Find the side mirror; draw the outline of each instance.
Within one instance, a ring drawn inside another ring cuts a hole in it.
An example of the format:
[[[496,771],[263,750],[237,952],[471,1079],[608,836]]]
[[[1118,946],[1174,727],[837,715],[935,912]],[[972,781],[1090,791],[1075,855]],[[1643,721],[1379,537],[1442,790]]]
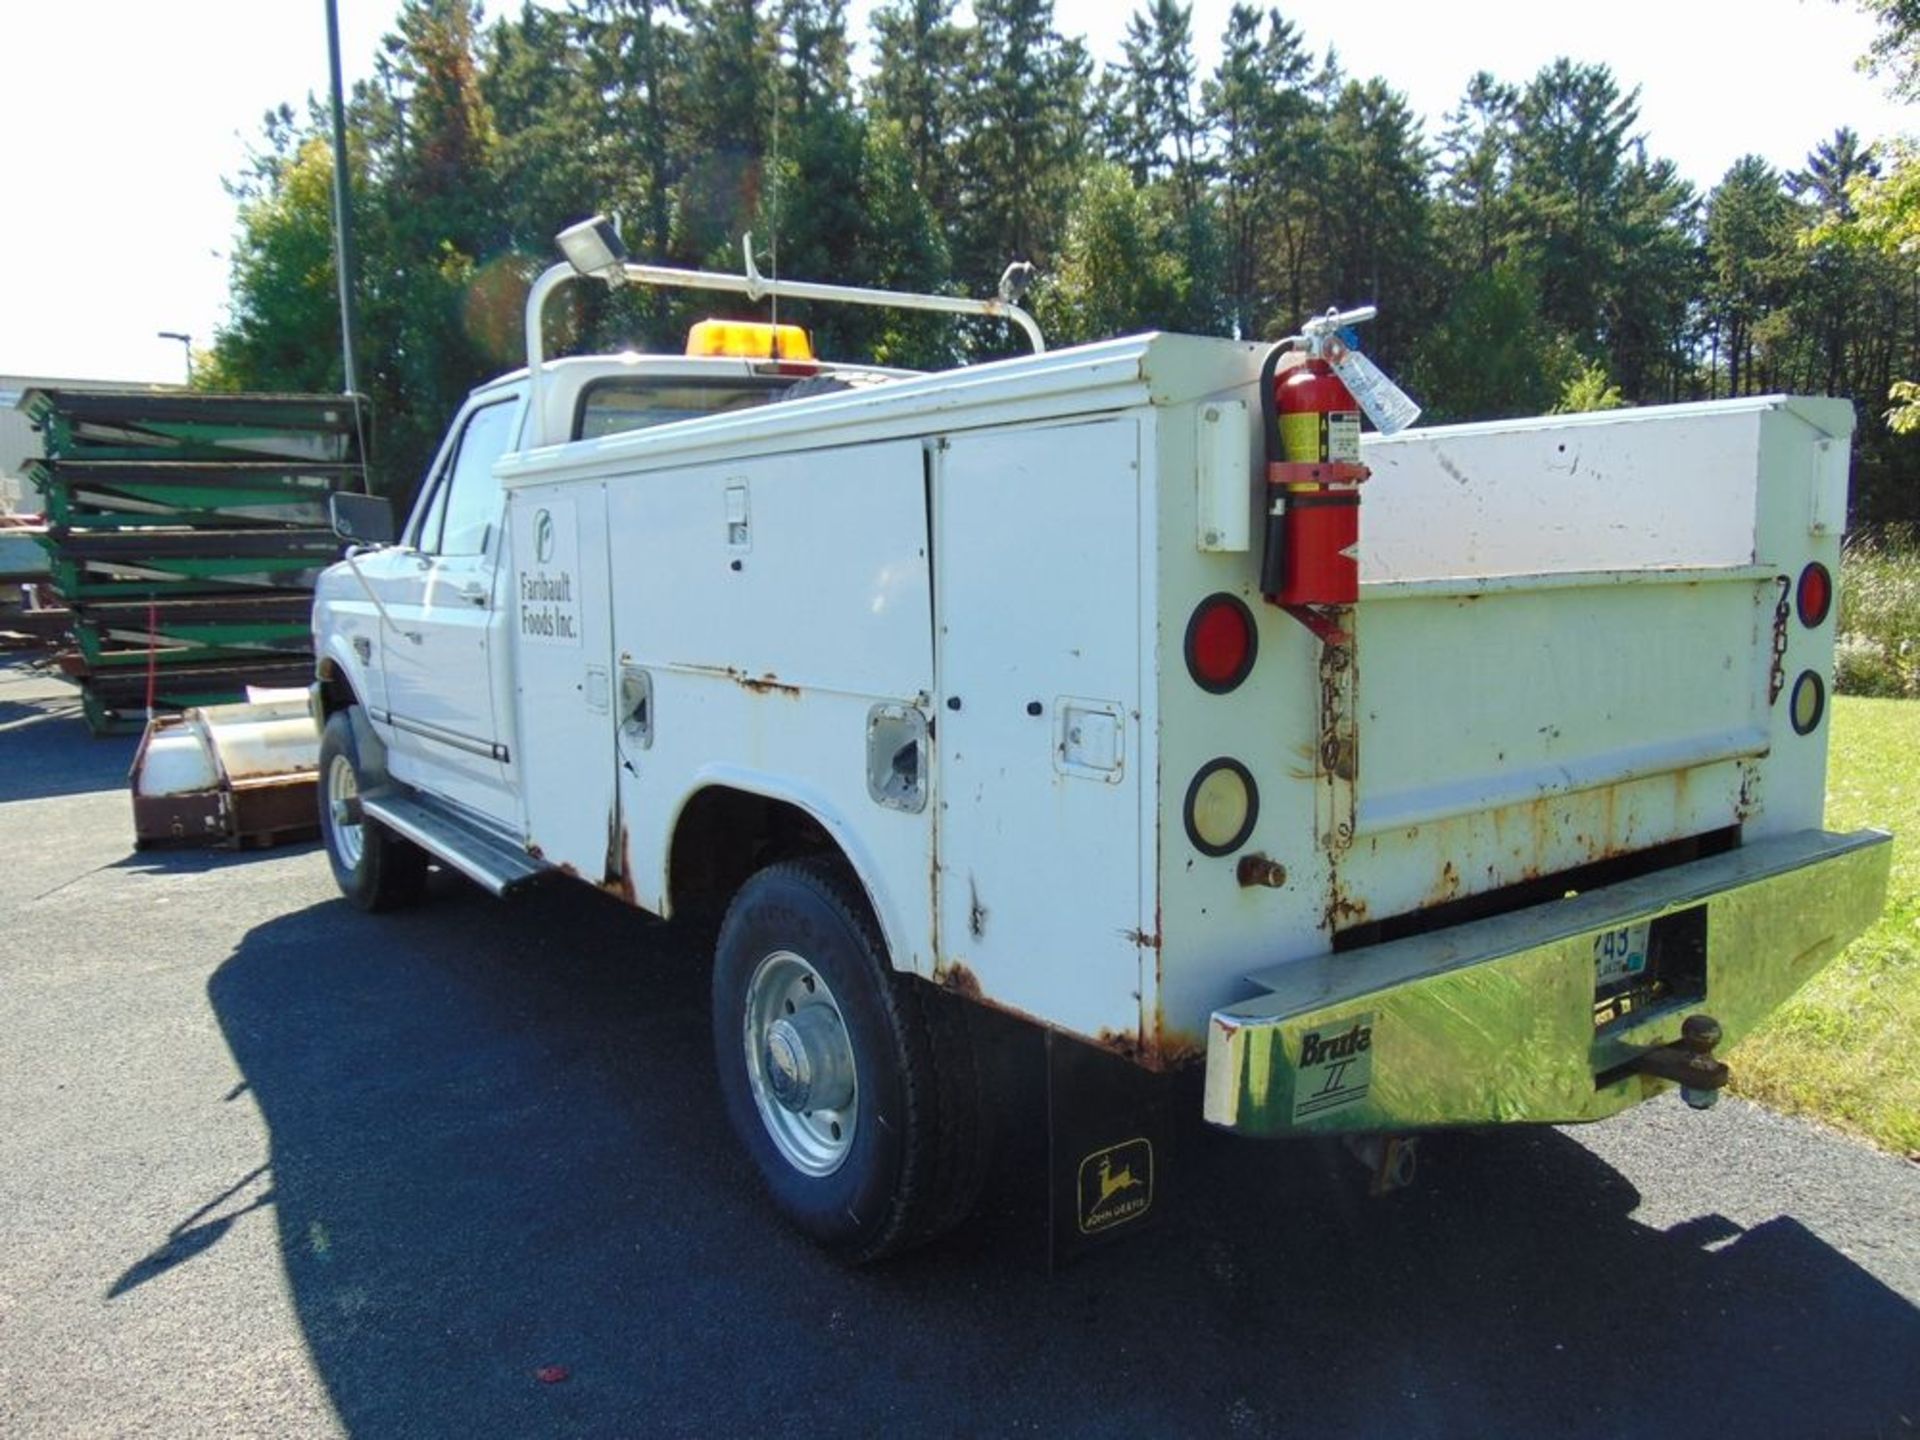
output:
[[[332,493],[329,498],[329,514],[332,531],[340,538],[355,544],[370,546],[393,544],[396,532],[391,502],[387,497],[346,493]]]

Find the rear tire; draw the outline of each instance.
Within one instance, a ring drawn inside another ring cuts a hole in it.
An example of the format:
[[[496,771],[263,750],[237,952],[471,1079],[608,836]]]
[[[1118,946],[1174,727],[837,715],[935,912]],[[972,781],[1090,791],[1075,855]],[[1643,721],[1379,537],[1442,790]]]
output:
[[[851,1262],[873,1261],[932,1238],[967,1217],[986,1172],[988,1145],[965,1003],[912,977],[895,975],[863,893],[837,866],[811,861],[775,865],[754,875],[737,894],[722,925],[713,974],[713,1025],[718,1073],[729,1119],[778,1210],[803,1233]]]
[[[351,714],[344,709],[328,716],[320,746],[318,796],[320,827],[332,871],[342,893],[356,907],[369,912],[391,911],[416,902],[423,892],[428,860],[424,852],[371,820],[351,821],[341,812],[346,802],[357,800],[365,786]]]

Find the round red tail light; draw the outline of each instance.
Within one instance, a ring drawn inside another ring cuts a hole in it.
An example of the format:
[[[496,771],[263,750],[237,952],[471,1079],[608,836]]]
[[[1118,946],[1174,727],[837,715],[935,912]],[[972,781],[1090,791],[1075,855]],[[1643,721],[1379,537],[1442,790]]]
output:
[[[1257,632],[1252,612],[1238,597],[1222,592],[1205,598],[1195,609],[1187,626],[1184,649],[1187,666],[1195,684],[1214,694],[1227,693],[1240,685],[1251,671],[1257,654]]]
[[[1821,562],[1813,562],[1806,566],[1799,578],[1796,597],[1798,614],[1802,624],[1810,628],[1817,627],[1825,621],[1831,609],[1834,592],[1831,572]]]

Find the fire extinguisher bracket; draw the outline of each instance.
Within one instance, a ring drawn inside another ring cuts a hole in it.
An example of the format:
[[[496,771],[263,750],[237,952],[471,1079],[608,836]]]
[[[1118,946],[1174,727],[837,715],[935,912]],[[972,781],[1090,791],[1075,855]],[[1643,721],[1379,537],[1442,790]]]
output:
[[[1370,468],[1363,464],[1341,461],[1304,462],[1292,461],[1273,461],[1267,465],[1267,482],[1270,487],[1313,486],[1361,483],[1370,477]]]

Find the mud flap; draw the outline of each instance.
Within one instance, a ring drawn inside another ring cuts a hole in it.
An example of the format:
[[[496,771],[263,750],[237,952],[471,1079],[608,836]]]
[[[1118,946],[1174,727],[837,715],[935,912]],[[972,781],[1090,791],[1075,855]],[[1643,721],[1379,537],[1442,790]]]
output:
[[[1141,1233],[1160,1215],[1166,1202],[1171,1164],[1173,1087],[1167,1079],[1104,1050],[1050,1031],[1046,1032],[1047,1163],[1050,1268],[1057,1269],[1087,1251]]]

